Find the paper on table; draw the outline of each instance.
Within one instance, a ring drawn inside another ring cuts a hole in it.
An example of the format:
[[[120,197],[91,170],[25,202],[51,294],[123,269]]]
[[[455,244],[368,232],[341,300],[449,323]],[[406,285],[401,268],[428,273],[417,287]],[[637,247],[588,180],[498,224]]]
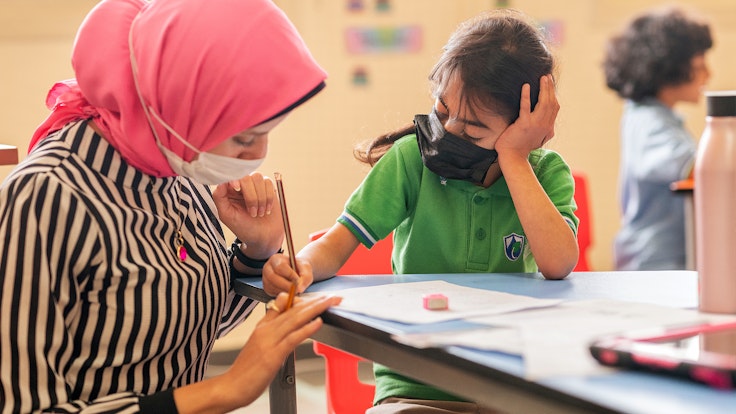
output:
[[[700,322],[704,321],[705,316],[694,310],[682,309],[650,304],[611,300],[584,300],[564,303],[557,307],[543,311],[532,310],[525,312],[519,312],[502,317],[488,317],[472,318],[473,322],[499,326],[516,327],[519,331],[523,346],[521,353],[524,359],[526,377],[532,379],[561,375],[582,375],[600,373],[611,371],[595,362],[588,349],[589,343],[598,336],[629,330],[645,329]]]
[[[473,316],[497,314],[532,308],[551,306],[558,304],[562,300],[552,299],[540,299],[524,296],[466,287],[439,280],[434,281],[399,283],[349,289],[331,292],[342,297],[342,302],[337,308],[378,318],[406,323],[422,324],[466,318]],[[423,308],[423,295],[441,293],[448,298],[449,310],[428,310]]]
[[[612,370],[598,364],[589,353],[588,344],[598,336],[629,330],[662,328],[675,325],[732,320],[733,316],[701,314],[696,311],[649,304],[610,300],[586,300],[563,303],[553,308],[527,310],[506,314],[468,318],[470,322],[488,324],[488,327],[456,332],[440,332],[396,335],[392,337],[399,342],[418,347],[439,347],[456,345],[523,355],[526,378],[533,379],[563,375],[587,375],[605,373]]]

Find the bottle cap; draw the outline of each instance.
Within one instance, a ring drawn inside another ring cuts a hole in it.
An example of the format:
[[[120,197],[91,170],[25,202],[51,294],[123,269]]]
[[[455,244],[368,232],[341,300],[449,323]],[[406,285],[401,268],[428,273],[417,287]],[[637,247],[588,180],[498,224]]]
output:
[[[718,91],[706,92],[707,106],[707,116],[720,117],[729,117],[736,116],[736,90],[731,90],[729,91]]]

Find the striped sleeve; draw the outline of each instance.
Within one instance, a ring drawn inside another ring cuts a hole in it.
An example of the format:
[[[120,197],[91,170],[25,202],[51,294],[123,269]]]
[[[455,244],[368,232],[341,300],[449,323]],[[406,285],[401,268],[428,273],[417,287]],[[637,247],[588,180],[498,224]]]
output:
[[[0,191],[0,250],[6,255],[0,264],[0,391],[0,407],[3,413],[48,411],[61,412],[139,412],[139,395],[129,392],[106,396],[96,401],[70,401],[70,394],[73,390],[63,372],[75,357],[74,344],[76,338],[68,333],[63,314],[80,299],[80,287],[75,276],[80,268],[94,268],[100,259],[100,242],[94,221],[79,198],[68,192],[59,182],[44,175],[20,175]],[[90,315],[76,315],[81,319]]]

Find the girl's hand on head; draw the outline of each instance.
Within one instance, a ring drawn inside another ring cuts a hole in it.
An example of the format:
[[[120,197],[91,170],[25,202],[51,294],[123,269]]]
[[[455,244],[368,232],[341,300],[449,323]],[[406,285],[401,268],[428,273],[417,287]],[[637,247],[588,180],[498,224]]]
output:
[[[242,241],[246,243],[248,256],[255,259],[259,259],[267,257],[281,247],[284,235],[282,218],[279,205],[277,201],[274,181],[259,172],[255,172],[238,180],[220,185],[213,191],[212,196],[218,211],[219,219]]]
[[[288,292],[293,282],[298,279],[297,293],[301,293],[305,291],[307,287],[313,283],[313,274],[312,267],[310,263],[298,257],[296,258],[297,272],[291,268],[288,255],[284,254],[277,254],[270,257],[264,266],[262,275],[264,291],[270,295],[274,296],[282,292]]]
[[[557,99],[551,74],[540,78],[540,91],[538,101],[533,111],[531,107],[530,88],[529,84],[523,85],[521,94],[520,113],[516,121],[503,132],[496,143],[495,148],[500,158],[509,155],[516,155],[526,159],[531,151],[541,147],[554,137],[554,125],[560,106]]]

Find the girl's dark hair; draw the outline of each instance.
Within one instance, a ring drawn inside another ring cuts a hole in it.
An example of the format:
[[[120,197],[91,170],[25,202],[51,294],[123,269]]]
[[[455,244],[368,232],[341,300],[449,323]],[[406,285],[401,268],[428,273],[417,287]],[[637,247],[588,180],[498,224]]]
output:
[[[444,48],[444,52],[430,73],[431,90],[434,97],[441,96],[456,75],[462,82],[461,99],[472,105],[492,110],[512,124],[519,116],[521,90],[525,83],[530,84],[532,109],[538,100],[541,76],[553,73],[554,59],[547,45],[547,40],[542,30],[522,13],[511,9],[496,9],[480,15],[461,24],[452,35]],[[397,139],[414,131],[414,125],[410,124],[356,147],[354,154],[358,160],[373,165],[384,155]]]
[[[608,42],[603,66],[608,87],[616,92],[621,98],[639,101],[648,97],[655,97],[664,86],[674,86],[689,82],[692,78],[691,60],[695,57],[703,54],[714,45],[708,23],[698,21],[678,8],[666,8],[657,10],[638,16],[620,33],[611,38]]]

